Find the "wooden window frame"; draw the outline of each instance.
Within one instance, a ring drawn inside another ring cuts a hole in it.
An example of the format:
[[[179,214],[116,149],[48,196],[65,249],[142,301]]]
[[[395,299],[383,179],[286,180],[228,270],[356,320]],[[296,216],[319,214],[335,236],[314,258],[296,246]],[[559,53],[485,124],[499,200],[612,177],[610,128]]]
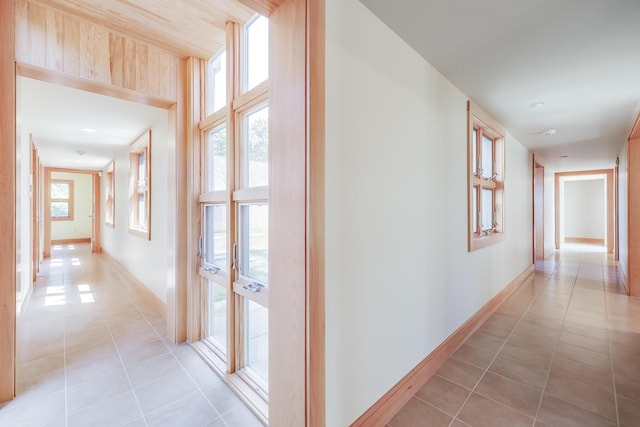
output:
[[[150,129],[145,132],[130,145],[129,198],[129,233],[151,240],[151,216],[152,170],[151,131]],[[139,196],[143,194],[145,201],[145,210],[146,228],[140,225],[139,218]],[[145,174],[143,178],[145,184],[141,185],[139,165],[139,159],[143,153],[145,156]]]
[[[468,182],[468,250],[471,252],[503,241],[505,236],[504,217],[505,151],[505,131],[502,126],[471,101],[467,101],[467,144],[468,160],[467,164]],[[482,136],[488,136],[493,142],[493,177],[489,179],[481,177],[482,153]],[[482,213],[482,199],[481,195],[483,189],[493,190],[493,220],[492,229],[484,230],[479,219]],[[475,147],[476,158],[474,160],[474,132],[476,136]],[[477,208],[475,213],[473,208],[474,204]],[[476,170],[472,170],[475,162]],[[473,191],[478,188],[477,194]]]
[[[69,199],[58,199],[51,197],[50,200],[50,204],[56,202],[65,202],[69,204],[68,212],[68,216],[64,217],[57,217],[51,216],[51,221],[74,221],[74,180],[58,179],[51,179],[49,190],[51,194],[51,185],[56,183],[65,184],[69,185]]]
[[[115,229],[115,201],[116,197],[115,184],[115,162],[111,162],[104,171],[105,177],[106,188],[105,189],[105,225]]]

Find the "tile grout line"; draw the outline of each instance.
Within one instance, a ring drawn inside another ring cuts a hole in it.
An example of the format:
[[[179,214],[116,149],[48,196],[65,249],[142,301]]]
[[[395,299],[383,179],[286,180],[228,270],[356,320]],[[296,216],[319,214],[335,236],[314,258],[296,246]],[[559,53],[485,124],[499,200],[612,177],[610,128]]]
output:
[[[534,294],[534,295],[531,301],[527,306],[509,334],[494,355],[492,359],[479,378],[476,382],[471,391],[460,407],[449,425],[450,426],[457,420],[462,410],[479,385],[491,366],[494,362],[518,326],[522,322],[525,315],[536,300],[538,292]],[[519,413],[520,412],[501,403],[496,402],[504,406]],[[545,279],[545,285],[541,288],[545,287],[551,276],[550,276]],[[535,425],[536,420],[534,417],[532,425]],[[481,394],[480,395],[486,398],[487,397]]]
[[[605,311],[607,322],[607,335],[609,347],[609,351],[612,383],[614,403],[616,411],[616,422],[618,427],[621,425],[619,413],[615,376],[614,359],[614,354],[610,331],[609,318],[609,311],[607,293],[606,287],[604,283],[604,268],[601,263],[602,275],[602,279],[604,295],[605,305]]]

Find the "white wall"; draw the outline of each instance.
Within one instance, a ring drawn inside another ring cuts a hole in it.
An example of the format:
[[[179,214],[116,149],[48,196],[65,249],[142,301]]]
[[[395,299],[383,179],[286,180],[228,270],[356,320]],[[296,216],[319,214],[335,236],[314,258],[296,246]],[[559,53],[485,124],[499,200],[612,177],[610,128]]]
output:
[[[628,166],[627,145],[625,143],[619,157],[620,162],[619,167],[619,183],[618,202],[619,214],[618,218],[619,234],[619,259],[620,267],[627,278],[629,273],[628,264],[628,185]]]
[[[59,240],[92,238],[92,175],[83,173],[51,172],[51,179],[70,180],[74,182],[74,212],[73,221],[51,221],[51,241]]]
[[[532,229],[531,158],[527,150],[508,134],[506,144],[505,221],[506,241],[472,253],[467,252],[467,187],[466,96],[462,93],[356,0],[327,0],[326,8],[326,371],[327,426],[348,426],[454,331],[532,262]]]
[[[157,120],[152,127],[151,158],[151,177],[152,181],[151,208],[151,240],[129,233],[128,225],[129,215],[129,147],[124,147],[115,159],[115,228],[102,224],[103,248],[123,265],[141,282],[145,285],[161,300],[166,303],[167,293],[168,254],[169,250],[167,212],[174,207],[169,206],[170,193],[175,193],[175,184],[170,183],[167,175],[169,156],[168,111],[158,109]],[[105,180],[101,180],[101,196],[102,210],[104,211],[106,184]]]
[[[605,186],[605,179],[596,179],[594,180],[568,180],[564,182],[564,205],[565,227],[565,238],[581,238],[604,239],[606,235],[605,218],[606,211]]]

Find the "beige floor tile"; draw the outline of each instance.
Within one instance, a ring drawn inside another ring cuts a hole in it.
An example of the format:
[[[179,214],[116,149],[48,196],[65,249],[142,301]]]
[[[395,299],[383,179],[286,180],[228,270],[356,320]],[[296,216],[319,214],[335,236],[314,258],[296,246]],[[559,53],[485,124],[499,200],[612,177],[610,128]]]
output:
[[[65,395],[64,391],[60,391],[37,399],[31,399],[27,401],[15,400],[5,405],[0,408],[0,426],[11,426],[38,427],[46,425],[65,418]]]
[[[130,348],[124,351],[120,352],[120,356],[125,367],[129,367],[136,364],[140,363],[169,352],[169,351],[163,341],[158,338],[156,339],[142,344],[136,347]]]
[[[477,367],[456,359],[450,358],[437,372],[438,375],[456,384],[460,385],[469,389],[473,389],[482,375],[484,371],[483,369]]]
[[[186,374],[182,371],[178,371],[159,378],[153,382],[135,389],[135,393],[141,408],[145,414],[152,412],[189,394],[197,390],[196,386]]]
[[[552,372],[549,377],[545,390],[545,394],[564,401],[607,418],[616,420],[616,407],[613,393],[602,389],[592,384],[581,381],[572,377]]]
[[[581,347],[577,347],[573,345],[564,343],[559,343],[557,350],[557,356],[572,360],[600,369],[606,370],[611,368],[611,360],[608,354],[604,354],[589,350]]]
[[[434,407],[416,398],[412,398],[405,406],[388,424],[392,427],[430,427],[449,426],[452,420],[452,417],[440,411]],[[224,417],[226,421],[228,419]]]
[[[127,373],[131,383],[135,389],[153,382],[157,378],[165,376],[171,373],[184,370],[172,353],[167,353],[160,356],[150,359],[139,364],[134,365],[127,367]]]
[[[457,418],[474,427],[530,427],[533,423],[533,419],[486,397],[473,393],[463,407]]]
[[[466,343],[473,345],[473,346],[490,352],[495,353],[501,348],[505,341],[505,339],[493,336],[480,331],[477,331],[467,339]]]
[[[498,375],[488,371],[483,377],[475,390],[475,392],[489,398],[501,403],[517,411],[534,418],[536,414],[542,394],[541,390],[532,388],[523,384]]]
[[[131,390],[130,384],[124,372],[122,371],[100,376],[74,385],[67,388],[67,413],[72,414],[96,403]]]
[[[201,390],[202,392],[207,399],[215,408],[220,414],[224,414],[238,407],[243,405],[242,401],[221,381],[208,386]]]
[[[613,379],[611,370],[604,370],[596,368],[571,360],[560,357],[556,357],[552,363],[551,372],[552,376],[566,376],[593,386],[611,393],[613,392]]]
[[[416,392],[415,396],[448,414],[452,416],[456,415],[469,395],[471,391],[453,383],[435,374],[421,389]]]
[[[199,390],[147,414],[146,419],[148,427],[164,427],[187,426],[202,426],[220,417],[218,413],[204,397]]]
[[[31,379],[17,383],[16,388],[17,395],[14,401],[24,401],[44,397],[59,391],[64,391],[65,387],[65,370],[59,370],[40,377],[31,378]]]
[[[612,427],[616,426],[616,422],[600,416],[594,413],[561,400],[545,394],[543,398],[538,416],[538,420],[550,427]]]
[[[111,398],[96,403],[74,414],[70,414],[68,418],[68,426],[71,427],[111,427],[119,425],[125,425],[138,420],[143,416],[132,391],[128,391]]]
[[[484,350],[465,343],[461,346],[456,351],[451,357],[478,367],[482,369],[486,369],[489,365],[493,359],[496,353]]]
[[[245,405],[238,407],[223,415],[222,419],[223,418],[228,427],[263,427],[262,423],[258,419]]]
[[[32,378],[44,376],[64,368],[64,354],[53,354],[55,355],[46,356],[26,362],[17,365],[17,378],[19,382],[25,381]]]
[[[543,369],[547,369],[550,365],[552,359],[553,353],[552,349],[530,347],[525,344],[519,344],[513,343],[508,340],[507,342],[498,355],[512,359],[536,365]]]
[[[640,401],[631,400],[626,398],[622,396],[617,396],[618,409],[620,424],[623,426],[633,427],[634,426],[640,426]]]
[[[510,359],[499,355],[489,368],[489,371],[519,382],[534,388],[541,390],[544,386],[547,378],[548,368],[543,368],[538,365],[529,363],[519,360]]]

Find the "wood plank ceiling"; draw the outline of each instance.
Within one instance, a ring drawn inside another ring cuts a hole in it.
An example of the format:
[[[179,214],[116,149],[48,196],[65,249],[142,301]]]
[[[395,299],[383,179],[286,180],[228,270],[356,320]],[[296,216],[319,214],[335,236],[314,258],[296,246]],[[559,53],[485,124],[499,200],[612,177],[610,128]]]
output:
[[[255,12],[237,0],[108,0],[30,0],[34,3],[56,9],[101,25],[117,32],[131,36],[140,40],[166,49],[171,52],[184,57],[193,56],[204,59],[208,59],[225,46],[225,23],[229,20],[245,23]]]

